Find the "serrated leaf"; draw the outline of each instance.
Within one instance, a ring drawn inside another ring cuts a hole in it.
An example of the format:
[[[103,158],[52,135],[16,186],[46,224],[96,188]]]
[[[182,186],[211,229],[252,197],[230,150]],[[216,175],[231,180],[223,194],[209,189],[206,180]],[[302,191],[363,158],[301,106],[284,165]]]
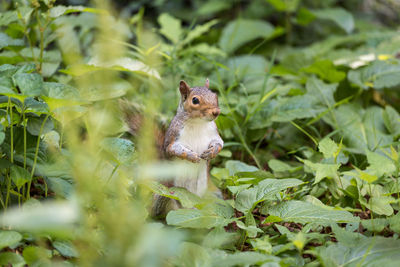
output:
[[[183,45],[191,43],[193,40],[199,37],[210,30],[211,27],[218,23],[218,21],[216,20],[212,20],[202,25],[198,25],[192,30],[188,33],[186,37],[182,42]]]
[[[304,164],[312,170],[315,175],[315,179],[314,184],[318,183],[325,178],[334,178],[338,179],[339,178],[338,174],[338,170],[340,166],[339,164],[318,163],[314,163],[308,160],[304,160]]]
[[[339,148],[339,147],[333,140],[328,137],[325,138],[319,142],[318,147],[319,150],[322,154],[323,152],[324,158],[336,157],[335,156],[336,154]]]
[[[239,19],[229,22],[223,30],[221,36],[219,40],[219,45],[222,49],[228,53],[230,53],[234,51],[244,44],[255,39],[260,38],[267,38],[272,36],[274,32],[274,27],[270,23],[260,20],[242,19]]]
[[[173,43],[175,44],[179,41],[181,36],[182,36],[182,32],[181,21],[177,19],[166,13],[162,13],[158,18],[158,23],[159,23],[161,27],[160,32],[168,39]]]
[[[369,65],[360,69],[356,70],[349,71],[348,77],[349,81],[365,89],[372,88],[378,89],[389,88],[397,86],[400,84],[400,64],[398,60],[392,63],[385,61],[375,61]]]
[[[236,198],[235,203],[235,208],[245,213],[249,212],[254,206],[263,201],[267,199],[272,198],[278,193],[288,188],[294,187],[299,185],[303,183],[301,180],[290,178],[286,179],[266,179],[260,182],[259,184],[252,188],[240,191]]]
[[[393,175],[396,170],[396,167],[392,159],[388,158],[387,157],[376,152],[367,151],[366,153],[369,165],[367,168],[368,173],[369,173],[378,177],[382,177],[384,175]]]
[[[306,223],[310,223],[327,224],[336,222],[337,223],[341,223],[358,222],[359,218],[354,216],[350,213],[346,211],[342,210],[336,210],[326,209],[319,206],[314,205],[308,202],[292,200],[293,201],[287,201],[271,207],[268,210],[269,214],[280,218],[286,222]]]

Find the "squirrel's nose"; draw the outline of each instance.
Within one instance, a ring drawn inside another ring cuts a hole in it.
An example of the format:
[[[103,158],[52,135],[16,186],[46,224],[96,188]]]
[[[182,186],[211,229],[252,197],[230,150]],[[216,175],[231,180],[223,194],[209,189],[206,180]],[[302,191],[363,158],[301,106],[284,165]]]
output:
[[[215,118],[220,114],[220,110],[221,109],[217,108],[213,110],[212,113]]]

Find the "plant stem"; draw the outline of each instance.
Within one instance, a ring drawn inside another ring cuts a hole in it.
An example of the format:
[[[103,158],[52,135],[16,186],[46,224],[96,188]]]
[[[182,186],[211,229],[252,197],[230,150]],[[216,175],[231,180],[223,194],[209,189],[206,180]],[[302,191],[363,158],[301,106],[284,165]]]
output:
[[[51,114],[47,114],[41,125],[37,140],[37,142],[35,152],[34,161],[32,167],[31,175],[30,180],[28,184],[27,193],[27,199],[31,198],[30,197],[30,191],[31,185],[33,178],[34,173],[37,161],[38,154],[41,137],[42,132],[45,124],[47,120],[50,115]]]
[[[10,113],[10,135],[11,139],[10,148],[10,160],[12,164],[13,162],[13,149],[14,151],[13,144],[13,113],[11,103],[11,97],[8,97],[8,102]]]

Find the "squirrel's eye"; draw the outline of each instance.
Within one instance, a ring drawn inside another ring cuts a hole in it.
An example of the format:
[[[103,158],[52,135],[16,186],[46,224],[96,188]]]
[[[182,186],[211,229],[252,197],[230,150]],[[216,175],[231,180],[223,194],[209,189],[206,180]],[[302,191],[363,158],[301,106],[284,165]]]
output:
[[[197,97],[193,97],[192,99],[192,103],[195,104],[199,104],[200,102],[198,98]]]

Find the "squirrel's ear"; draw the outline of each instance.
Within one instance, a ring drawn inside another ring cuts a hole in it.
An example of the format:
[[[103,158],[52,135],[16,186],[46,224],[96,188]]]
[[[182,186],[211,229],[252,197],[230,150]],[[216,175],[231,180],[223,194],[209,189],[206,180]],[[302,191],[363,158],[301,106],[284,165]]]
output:
[[[207,78],[205,83],[205,87],[209,89],[209,79]]]
[[[179,89],[181,94],[182,95],[184,99],[186,99],[190,92],[191,91],[190,87],[185,81],[181,80],[180,83]]]

